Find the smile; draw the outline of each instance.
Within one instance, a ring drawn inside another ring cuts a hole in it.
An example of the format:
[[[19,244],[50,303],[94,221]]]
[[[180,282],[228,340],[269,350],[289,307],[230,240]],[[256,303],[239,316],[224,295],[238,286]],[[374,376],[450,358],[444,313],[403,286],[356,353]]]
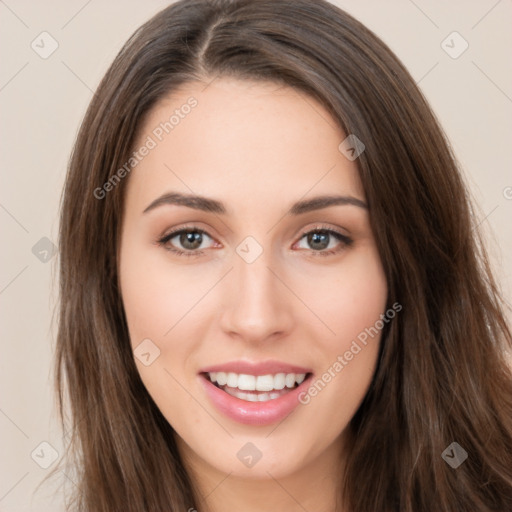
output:
[[[304,373],[282,373],[262,375],[239,374],[232,372],[209,372],[204,374],[206,378],[218,388],[221,389],[233,397],[250,402],[263,402],[276,399],[284,395],[301,384],[305,379],[308,374]]]
[[[294,368],[298,373],[291,373],[292,367],[287,367],[287,373],[266,373],[271,369],[267,367],[265,372],[258,370],[253,372],[259,374],[227,372],[221,371],[203,371],[198,374],[199,379],[204,391],[210,402],[219,413],[239,423],[256,426],[269,425],[283,420],[295,410],[301,403],[299,397],[311,384],[313,377],[313,373],[301,368]],[[239,369],[248,370],[246,364],[242,369],[239,364]]]

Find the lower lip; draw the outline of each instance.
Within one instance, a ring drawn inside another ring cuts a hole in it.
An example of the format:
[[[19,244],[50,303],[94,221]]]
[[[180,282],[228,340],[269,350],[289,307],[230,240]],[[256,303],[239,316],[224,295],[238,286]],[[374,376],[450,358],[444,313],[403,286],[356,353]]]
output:
[[[224,391],[216,386],[202,373],[200,379],[208,396],[218,410],[230,418],[240,423],[251,425],[268,425],[280,421],[290,414],[300,403],[298,398],[301,392],[306,390],[309,386],[312,376],[312,374],[299,385],[281,397],[263,402],[251,402],[234,397]]]

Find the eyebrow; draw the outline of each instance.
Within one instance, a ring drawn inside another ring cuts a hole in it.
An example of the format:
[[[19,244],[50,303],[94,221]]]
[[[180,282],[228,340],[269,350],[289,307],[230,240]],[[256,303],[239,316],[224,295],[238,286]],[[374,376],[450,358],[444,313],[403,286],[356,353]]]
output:
[[[227,215],[228,212],[224,204],[220,201],[202,196],[196,195],[185,194],[174,192],[168,192],[157,198],[146,207],[143,213],[146,213],[162,205],[176,205],[223,215]],[[315,197],[311,199],[299,201],[293,204],[286,214],[295,216],[316,210],[338,205],[350,205],[359,207],[368,211],[368,205],[363,201],[352,196],[342,195],[325,195]]]

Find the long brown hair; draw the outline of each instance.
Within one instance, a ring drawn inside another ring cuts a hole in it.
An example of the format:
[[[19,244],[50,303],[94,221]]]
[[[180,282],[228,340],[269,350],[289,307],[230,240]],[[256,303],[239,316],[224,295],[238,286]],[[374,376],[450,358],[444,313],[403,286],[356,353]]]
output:
[[[275,82],[302,90],[326,107],[345,134],[355,134],[366,146],[357,163],[370,211],[371,223],[388,282],[389,304],[402,304],[400,315],[384,329],[377,368],[366,397],[349,425],[351,449],[339,484],[349,511],[385,511],[444,512],[512,510],[512,376],[505,354],[512,346],[512,337],[503,312],[504,307],[477,228],[470,196],[437,120],[409,73],[386,45],[358,21],[325,0],[180,0],[160,12],[134,33],[121,50],[96,91],[81,126],[70,161],[62,202],[60,225],[60,305],[56,357],[56,384],[70,463],[76,470],[76,489],[69,504],[82,511],[185,511],[193,507],[207,510],[180,459],[172,429],[150,397],[140,379],[133,358],[118,282],[117,255],[126,178],[99,200],[96,192],[128,161],[143,118],[160,99],[192,80],[210,81],[220,76]],[[454,441],[468,453],[468,458],[455,470],[441,456]],[[67,400],[72,414],[69,423],[64,420]]]

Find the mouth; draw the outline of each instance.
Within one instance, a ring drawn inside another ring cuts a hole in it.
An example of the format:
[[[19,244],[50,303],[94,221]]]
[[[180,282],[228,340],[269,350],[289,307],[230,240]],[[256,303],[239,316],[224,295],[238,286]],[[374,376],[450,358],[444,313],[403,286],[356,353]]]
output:
[[[312,376],[312,372],[302,373],[282,373],[262,375],[240,374],[229,372],[202,372],[200,375],[216,387],[231,396],[247,402],[266,402],[277,399],[288,394],[298,387]]]

